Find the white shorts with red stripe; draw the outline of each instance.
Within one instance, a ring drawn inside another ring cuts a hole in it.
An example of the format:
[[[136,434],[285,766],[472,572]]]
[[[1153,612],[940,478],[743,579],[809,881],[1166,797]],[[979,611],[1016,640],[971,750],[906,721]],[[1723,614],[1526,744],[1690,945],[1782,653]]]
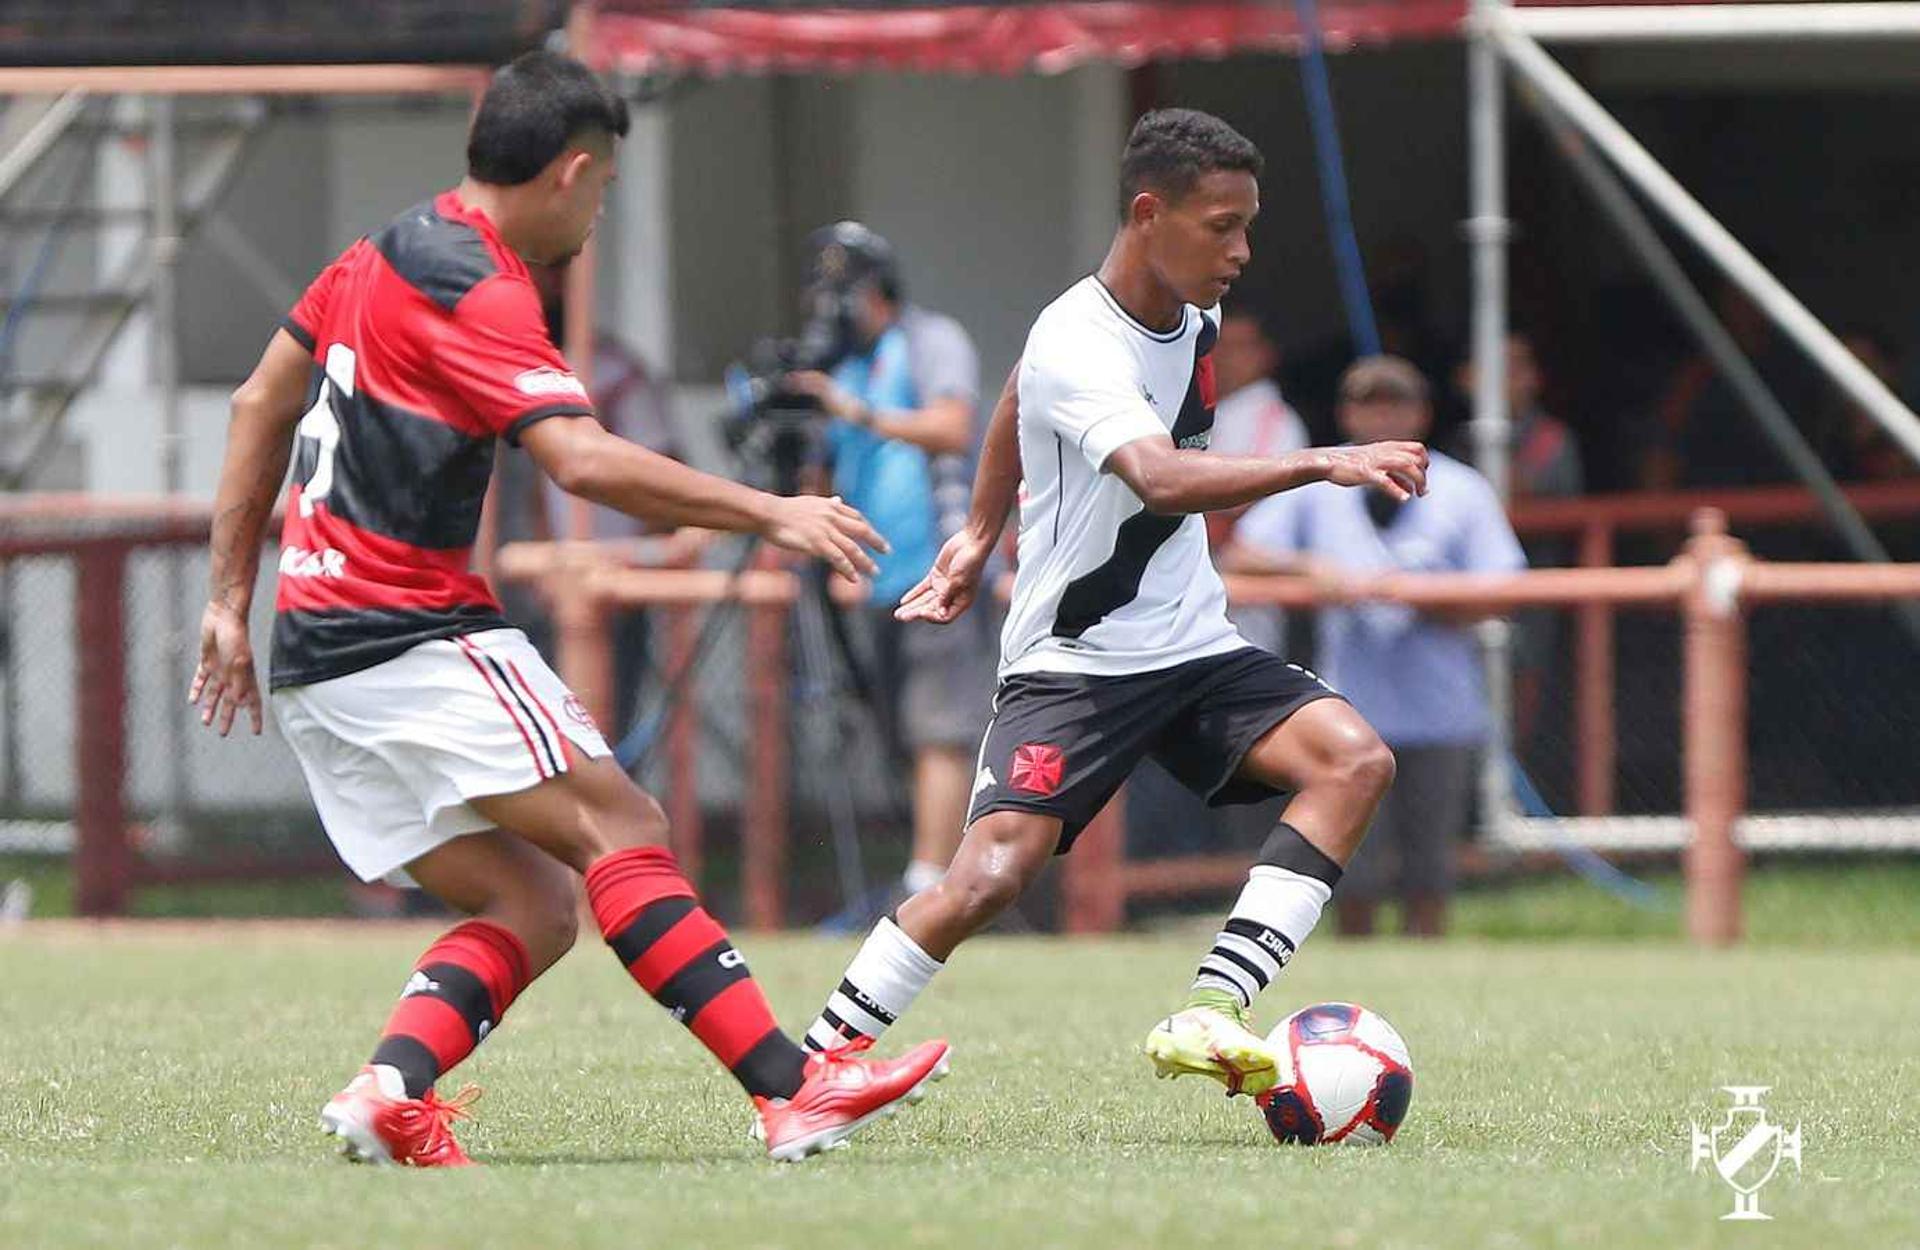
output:
[[[499,629],[418,645],[392,660],[337,678],[276,691],[271,698],[275,718],[301,765],[325,829],[343,860],[362,880],[412,884],[403,866],[454,838],[492,827],[469,800],[526,790],[568,769],[563,739],[588,758],[612,753],[583,707],[518,629]]]

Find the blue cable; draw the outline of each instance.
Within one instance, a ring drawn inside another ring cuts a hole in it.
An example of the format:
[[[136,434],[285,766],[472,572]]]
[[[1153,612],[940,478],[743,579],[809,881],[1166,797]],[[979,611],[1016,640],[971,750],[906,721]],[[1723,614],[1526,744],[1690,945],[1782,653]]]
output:
[[[1552,849],[1578,876],[1630,906],[1653,911],[1672,911],[1674,903],[1656,887],[1623,871],[1592,850],[1556,833]],[[1528,816],[1551,820],[1558,819],[1511,752],[1506,760],[1515,800]]]
[[[47,270],[59,253],[58,240],[61,224],[57,219],[52,219],[46,229],[33,263],[10,302],[4,320],[0,322],[0,380],[10,376],[13,342],[25,313],[45,278]],[[97,141],[77,160],[60,201],[62,207],[70,207],[78,197],[91,163],[92,154],[98,145]]]
[[[1357,356],[1379,355],[1381,346],[1360,249],[1352,220],[1336,117],[1330,89],[1322,36],[1315,0],[1294,0],[1304,41],[1301,65],[1304,94],[1313,139],[1322,200],[1351,337]]]

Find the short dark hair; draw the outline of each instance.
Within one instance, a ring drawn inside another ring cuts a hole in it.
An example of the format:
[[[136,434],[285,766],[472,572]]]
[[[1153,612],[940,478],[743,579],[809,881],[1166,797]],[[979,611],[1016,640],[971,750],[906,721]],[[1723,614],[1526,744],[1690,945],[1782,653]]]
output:
[[[468,174],[477,181],[495,185],[519,185],[532,180],[571,144],[589,132],[599,131],[611,137],[625,137],[630,125],[628,105],[580,61],[546,50],[525,53],[495,73],[474,117],[468,136]]]
[[[1149,189],[1173,202],[1183,198],[1205,174],[1223,170],[1245,172],[1258,177],[1265,161],[1255,145],[1222,119],[1198,110],[1171,108],[1148,112],[1134,125],[1121,159],[1121,211],[1124,216],[1135,196]]]
[[[1391,355],[1378,355],[1360,358],[1346,369],[1339,382],[1339,399],[1344,403],[1392,403],[1425,405],[1430,401],[1428,384],[1418,368],[1404,358]]]

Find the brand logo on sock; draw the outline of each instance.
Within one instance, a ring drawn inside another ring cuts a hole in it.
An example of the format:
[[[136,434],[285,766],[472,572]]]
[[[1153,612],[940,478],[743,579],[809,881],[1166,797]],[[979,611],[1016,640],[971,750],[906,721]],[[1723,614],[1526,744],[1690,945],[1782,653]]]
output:
[[[977,773],[971,796],[976,797],[986,790],[997,784],[997,780],[990,767],[984,767]]]
[[[1258,944],[1271,953],[1282,967],[1286,965],[1294,952],[1294,948],[1284,936],[1271,929],[1264,929],[1257,937]]]
[[[1064,770],[1064,753],[1058,745],[1039,743],[1028,743],[1017,747],[1013,755],[1010,784],[1014,790],[1042,797],[1050,797],[1058,791],[1062,781]]]
[[[421,971],[415,971],[411,976],[403,989],[401,997],[409,997],[425,993],[435,993],[441,991],[441,985]]]
[[[742,953],[734,948],[729,948],[719,953],[717,957],[718,962],[723,968],[732,969],[744,967],[746,962]]]

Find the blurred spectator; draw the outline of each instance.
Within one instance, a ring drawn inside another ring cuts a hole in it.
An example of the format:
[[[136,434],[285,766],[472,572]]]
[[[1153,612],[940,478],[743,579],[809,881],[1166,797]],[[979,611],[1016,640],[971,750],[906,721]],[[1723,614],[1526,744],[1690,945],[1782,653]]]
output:
[[[1697,354],[1681,365],[1660,404],[1660,427],[1656,444],[1647,454],[1640,474],[1642,488],[1652,490],[1751,486],[1794,481],[1794,476],[1745,406],[1706,356]],[[1736,285],[1723,284],[1715,300],[1718,316],[1740,350],[1752,361],[1774,394],[1796,421],[1806,421],[1822,390],[1800,351],[1778,334],[1770,317]],[[1818,451],[1824,442],[1819,430],[1803,428]]]
[[[1467,614],[1418,612],[1402,605],[1374,603],[1322,608],[1317,660],[1327,680],[1351,701],[1396,752],[1398,776],[1335,894],[1340,931],[1357,936],[1373,932],[1378,902],[1391,891],[1401,897],[1408,934],[1438,936],[1453,879],[1455,845],[1469,818],[1477,755],[1489,732],[1490,718],[1479,650]],[[1401,504],[1383,492],[1346,490],[1322,483],[1276,495],[1254,506],[1238,527],[1244,567],[1313,575],[1335,591],[1356,576],[1392,572],[1507,572],[1525,567],[1525,558],[1498,499],[1485,479],[1464,463],[1437,452],[1433,454],[1427,495]],[[1427,382],[1409,362],[1392,356],[1357,361],[1341,379],[1339,416],[1344,434],[1353,442],[1425,438],[1432,418]]]
[[[1309,444],[1305,424],[1283,397],[1274,375],[1280,364],[1280,352],[1261,314],[1249,304],[1226,309],[1213,355],[1218,399],[1208,448],[1217,454],[1273,456],[1304,449]],[[1230,615],[1250,642],[1279,654],[1284,648],[1284,617],[1277,609],[1234,609]],[[1244,507],[1208,514],[1207,521],[1212,548],[1219,554],[1232,542],[1232,530],[1245,511]]]
[[[1584,475],[1579,446],[1568,427],[1540,406],[1545,383],[1531,338],[1523,332],[1512,332],[1507,339],[1506,396],[1510,420],[1510,492],[1513,499],[1568,497],[1584,493]],[[1560,650],[1564,613],[1553,609],[1529,609],[1515,617],[1512,650],[1515,699],[1514,722],[1517,740],[1526,741],[1537,724],[1544,693]],[[1563,535],[1543,535],[1521,540],[1529,567],[1565,567],[1575,562],[1572,541]],[[1456,372],[1457,387],[1470,404],[1475,384],[1474,364],[1468,358]]]
[[[989,715],[996,651],[990,612],[975,612],[950,625],[895,621],[892,609],[929,569],[942,543],[965,523],[978,438],[978,360],[970,337],[954,319],[907,303],[892,247],[880,235],[854,221],[815,231],[807,307],[837,306],[843,310],[844,356],[830,372],[789,374],[788,385],[814,396],[833,419],[825,439],[835,492],[867,516],[890,544],[868,589],[864,617],[873,652],[873,689],[884,742],[908,746],[913,756],[914,847],[900,886],[908,896],[938,882],[960,840],[974,774],[974,753]],[[874,916],[850,914],[835,920],[863,928]],[[870,910],[877,912],[903,895],[891,891]]]

